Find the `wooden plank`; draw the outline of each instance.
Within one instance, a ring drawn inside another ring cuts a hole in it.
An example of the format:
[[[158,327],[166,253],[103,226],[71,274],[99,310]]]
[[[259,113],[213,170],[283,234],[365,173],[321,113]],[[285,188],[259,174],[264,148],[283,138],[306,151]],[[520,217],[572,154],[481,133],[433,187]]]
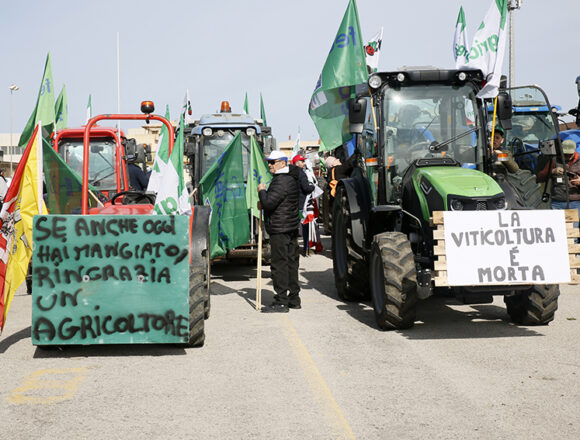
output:
[[[569,254],[570,269],[571,268],[580,268],[580,256],[573,254]]]
[[[431,223],[434,225],[443,225],[443,223],[444,211],[434,211],[432,216],[431,219]]]
[[[574,227],[572,223],[566,223],[566,233],[567,237],[580,237],[580,229],[576,227]]]
[[[434,263],[434,269],[437,271],[446,271],[447,269],[447,265],[445,260],[443,257],[443,262],[440,258],[440,260],[435,260]]]
[[[445,248],[444,241],[441,241],[441,240],[433,247],[434,255],[445,255]]]
[[[442,225],[439,225],[433,232],[433,238],[436,240],[443,240],[445,239],[445,235],[444,228]]]
[[[574,269],[573,268],[570,272],[571,276],[571,282],[568,284],[580,284],[580,274]]]
[[[565,215],[565,221],[568,222],[579,222],[579,220],[578,211],[575,209],[566,209],[565,211],[564,209]]]
[[[448,287],[447,275],[447,271],[437,271],[433,273],[435,274],[433,279],[435,286],[440,287]]]
[[[580,254],[580,243],[576,243],[575,244],[574,239],[568,239],[568,253],[571,254]]]

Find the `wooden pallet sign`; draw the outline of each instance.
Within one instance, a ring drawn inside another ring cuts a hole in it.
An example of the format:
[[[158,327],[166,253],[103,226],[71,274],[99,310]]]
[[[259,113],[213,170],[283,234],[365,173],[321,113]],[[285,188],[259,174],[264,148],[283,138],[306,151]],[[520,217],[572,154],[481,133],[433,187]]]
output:
[[[444,220],[445,212],[437,211],[432,214],[430,224],[434,228],[433,232],[435,261],[434,262],[434,281],[436,287],[447,287],[451,285],[448,278],[448,255],[446,251],[446,238]],[[577,209],[568,209],[564,211],[565,227],[565,237],[568,255],[570,276],[569,284],[580,284],[580,275],[578,271],[580,267],[580,243],[576,243],[576,239],[580,236],[580,229],[573,225],[579,221]],[[505,276],[505,284],[511,284],[509,276],[514,273],[519,275],[517,264],[518,250],[516,244],[510,248],[510,260],[516,264],[516,268],[506,268],[513,272],[509,273],[500,268],[499,272],[501,276]],[[535,233],[535,239],[539,242],[538,249],[545,241],[549,241],[550,233],[546,239],[541,228],[529,228],[530,237]],[[522,213],[524,211],[501,211],[500,222],[507,222],[501,226],[508,226],[508,218],[512,212]],[[477,239],[483,242],[485,235],[484,229],[469,236],[477,243]],[[458,235],[454,239],[458,243],[462,236]],[[490,269],[484,275],[492,277]],[[521,280],[514,283],[523,284]],[[519,233],[516,237],[521,240]],[[530,278],[532,273],[527,273]],[[530,285],[536,282],[530,281]],[[477,282],[469,285],[477,285]],[[465,236],[466,241],[470,238]],[[562,268],[567,265],[561,264]],[[493,234],[488,233],[492,238]],[[503,284],[498,282],[495,284]]]

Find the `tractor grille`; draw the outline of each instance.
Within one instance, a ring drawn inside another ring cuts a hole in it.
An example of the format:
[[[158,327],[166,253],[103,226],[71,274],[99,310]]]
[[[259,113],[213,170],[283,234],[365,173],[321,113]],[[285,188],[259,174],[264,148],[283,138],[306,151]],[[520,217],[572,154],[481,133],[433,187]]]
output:
[[[475,210],[487,210],[487,202],[485,201],[477,201],[477,202]]]
[[[449,194],[448,197],[448,205],[450,210],[456,210],[452,202],[460,202],[461,206],[460,210],[467,211],[481,211],[492,210],[505,209],[505,198],[503,194],[489,197],[479,197],[475,198],[453,195]]]

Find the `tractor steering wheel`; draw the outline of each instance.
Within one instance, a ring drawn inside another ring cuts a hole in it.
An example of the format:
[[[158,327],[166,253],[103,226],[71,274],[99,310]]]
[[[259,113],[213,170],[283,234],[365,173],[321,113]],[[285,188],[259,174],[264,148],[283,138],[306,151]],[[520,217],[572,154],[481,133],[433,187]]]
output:
[[[115,202],[120,196],[130,195],[134,196],[134,201],[136,205],[140,201],[146,199],[151,205],[155,205],[155,197],[151,194],[144,193],[140,191],[130,190],[126,191],[123,191],[116,194],[111,198],[111,204],[115,206]]]

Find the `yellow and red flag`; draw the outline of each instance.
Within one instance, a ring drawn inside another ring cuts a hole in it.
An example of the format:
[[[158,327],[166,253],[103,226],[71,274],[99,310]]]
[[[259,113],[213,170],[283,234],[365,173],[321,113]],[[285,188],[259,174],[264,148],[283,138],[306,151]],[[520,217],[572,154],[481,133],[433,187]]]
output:
[[[0,215],[0,333],[4,328],[7,313],[16,291],[25,280],[29,263],[32,255],[32,236],[33,216],[38,214],[47,213],[42,197],[42,142],[41,131],[37,125],[29,141],[14,175],[10,186],[6,194]]]

